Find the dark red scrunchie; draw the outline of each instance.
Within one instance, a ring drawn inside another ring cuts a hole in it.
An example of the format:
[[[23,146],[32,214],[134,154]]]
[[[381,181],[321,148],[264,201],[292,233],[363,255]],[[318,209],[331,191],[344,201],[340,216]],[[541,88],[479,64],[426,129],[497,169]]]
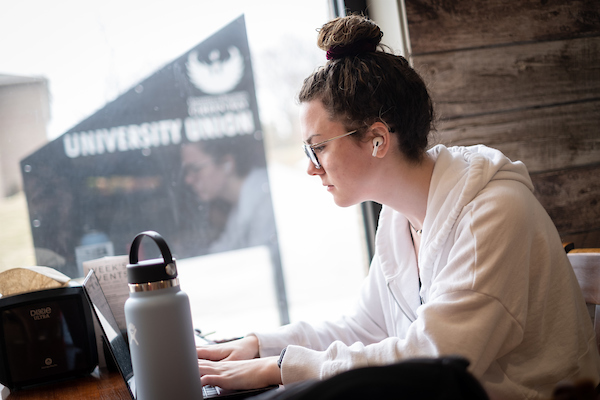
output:
[[[326,56],[327,60],[338,59],[348,56],[354,56],[361,53],[370,52],[376,52],[376,44],[363,40],[348,45],[342,46],[334,46],[327,51]]]

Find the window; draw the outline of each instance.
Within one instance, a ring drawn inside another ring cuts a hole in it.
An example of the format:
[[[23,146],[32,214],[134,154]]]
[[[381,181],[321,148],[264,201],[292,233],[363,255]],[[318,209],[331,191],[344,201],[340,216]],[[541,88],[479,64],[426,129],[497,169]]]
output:
[[[118,109],[120,118],[127,118],[135,102],[124,102],[128,95],[143,95],[151,90],[142,83],[243,15],[251,59],[260,124],[256,124],[265,154],[289,320],[317,320],[336,315],[350,305],[367,270],[368,259],[359,206],[339,209],[317,179],[306,174],[307,161],[301,149],[295,96],[304,78],[325,61],[324,53],[316,48],[316,29],[328,19],[327,1],[283,2],[277,0],[202,2],[175,1],[165,2],[70,2],[62,8],[42,0],[13,3],[0,17],[0,32],[7,40],[0,42],[0,182],[4,196],[0,201],[0,268],[38,265],[42,259],[52,266],[52,257],[74,256],[64,262],[71,277],[79,273],[74,245],[65,238],[65,252],[55,251],[42,257],[36,233],[46,228],[45,236],[57,241],[75,233],[92,241],[108,237],[113,246],[105,254],[126,255],[126,246],[138,231],[126,231],[132,218],[153,220],[149,213],[160,213],[162,220],[177,218],[192,225],[196,215],[151,207],[156,198],[147,194],[161,182],[152,174],[132,182],[127,171],[111,158],[96,162],[124,173],[107,176],[97,173],[86,177],[85,184],[98,192],[122,191],[121,202],[145,202],[134,217],[115,211],[100,215],[97,196],[71,196],[72,176],[53,166],[52,152],[48,152],[48,161],[37,166],[19,163],[43,148],[59,147],[73,159],[90,150],[84,140],[95,141],[100,129],[74,129],[95,118],[118,118],[101,110]],[[255,286],[273,277],[264,245],[227,252],[204,252],[177,256],[182,271],[193,264],[205,272],[182,285],[199,311],[196,323],[204,332],[215,330],[222,335],[238,335],[254,329],[267,329],[279,324],[282,318],[263,317],[277,315],[276,285],[269,281],[268,290],[256,290]],[[142,129],[175,132],[187,120],[165,117],[155,119]],[[35,197],[53,199],[46,204],[53,219],[41,222],[27,205]],[[22,191],[21,176],[34,170],[41,172],[42,182]],[[202,113],[204,105],[201,96],[188,97],[186,112]],[[187,174],[200,174],[201,164],[181,167],[178,179],[184,180]],[[88,242],[78,241],[79,257],[98,255],[85,246]],[[153,169],[171,153],[165,149],[164,157],[152,158],[144,168]],[[228,107],[248,101],[242,94],[228,97]],[[82,206],[85,210],[75,223],[69,210]],[[201,227],[186,238],[200,241],[199,234],[209,234]],[[100,220],[107,224],[99,232],[90,221]],[[137,125],[114,121],[110,127]],[[190,152],[190,160],[198,161],[202,156]],[[242,305],[255,304],[254,308],[246,310]],[[231,211],[223,204],[223,216]],[[126,192],[134,186],[136,195]]]

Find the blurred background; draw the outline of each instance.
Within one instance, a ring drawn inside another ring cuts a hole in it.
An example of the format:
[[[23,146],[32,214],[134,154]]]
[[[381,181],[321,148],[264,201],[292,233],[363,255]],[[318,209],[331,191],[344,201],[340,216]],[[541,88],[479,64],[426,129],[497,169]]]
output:
[[[325,54],[316,47],[317,29],[331,17],[328,1],[226,0],[217,2],[184,0],[147,2],[133,0],[107,1],[56,1],[27,0],[19,2],[2,1],[0,19],[0,99],[0,148],[9,149],[0,156],[1,187],[0,208],[0,269],[38,265],[32,235],[38,221],[29,216],[19,162],[55,140],[152,75],[242,15],[245,19],[277,232],[290,320],[313,320],[334,316],[351,304],[369,264],[360,207],[338,208],[316,178],[306,175],[307,160],[302,150],[298,124],[298,107],[295,98],[304,78],[325,61]],[[210,321],[202,325],[202,311],[198,316],[202,330],[216,330],[223,334],[243,334],[249,330],[270,328],[279,325],[271,271],[260,262],[265,259],[259,249],[249,253],[230,252],[224,259],[214,255],[195,260],[204,272],[189,278],[194,280],[185,290],[194,292],[194,301],[213,315],[218,315],[220,306],[232,320],[237,306],[252,296],[258,308],[242,312],[249,317],[244,326],[226,325],[217,317],[206,318]],[[238,268],[247,263],[261,284],[249,291],[249,277]],[[45,174],[49,179],[60,178],[60,172],[49,167]],[[68,200],[59,200],[55,212],[69,208]],[[90,200],[87,212],[94,214],[94,202]],[[208,285],[222,290],[199,289],[200,285]],[[61,228],[56,226],[55,235],[61,236]],[[255,254],[255,263],[250,262],[249,254]]]

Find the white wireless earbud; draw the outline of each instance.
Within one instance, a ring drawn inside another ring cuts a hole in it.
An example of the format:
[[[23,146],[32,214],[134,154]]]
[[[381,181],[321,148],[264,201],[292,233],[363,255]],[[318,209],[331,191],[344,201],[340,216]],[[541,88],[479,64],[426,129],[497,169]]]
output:
[[[382,143],[383,145],[383,139],[380,137],[378,137],[373,139],[373,147],[374,145],[372,156],[375,157],[376,157],[378,149],[378,148]]]

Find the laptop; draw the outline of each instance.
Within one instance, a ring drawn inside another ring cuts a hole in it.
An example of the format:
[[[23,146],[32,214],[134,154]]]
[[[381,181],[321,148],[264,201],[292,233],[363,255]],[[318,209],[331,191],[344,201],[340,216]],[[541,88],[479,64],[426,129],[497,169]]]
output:
[[[93,270],[90,270],[83,282],[83,288],[92,310],[95,315],[103,334],[103,338],[120,374],[125,382],[132,400],[136,400],[135,378],[132,366],[131,358],[127,341],[121,332],[98,280]],[[266,388],[245,390],[228,390],[217,387],[209,386],[203,386],[203,399],[214,399],[233,400],[244,399],[278,387],[279,386],[271,386]],[[196,338],[204,342],[205,338]]]

